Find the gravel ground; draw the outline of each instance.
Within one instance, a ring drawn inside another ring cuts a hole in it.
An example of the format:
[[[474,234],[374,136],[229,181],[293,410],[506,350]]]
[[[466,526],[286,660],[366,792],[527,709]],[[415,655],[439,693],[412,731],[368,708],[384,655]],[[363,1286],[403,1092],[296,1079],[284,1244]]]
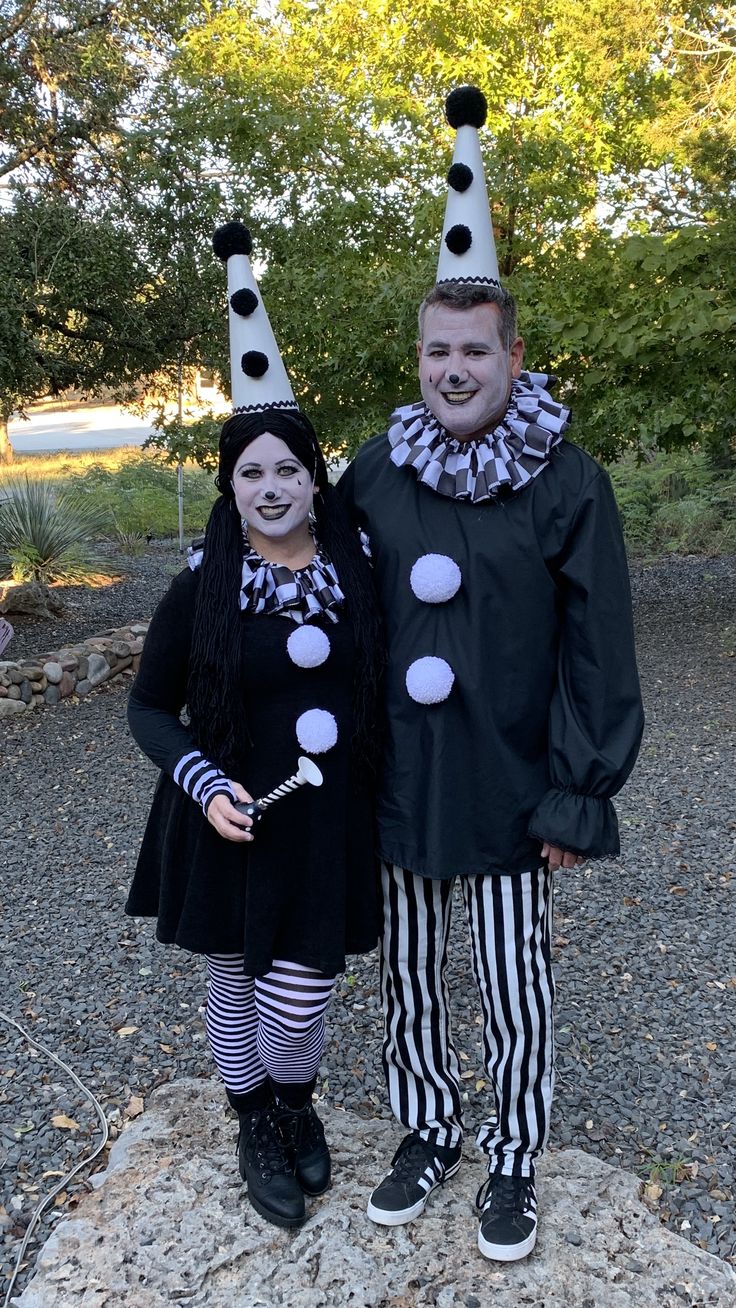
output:
[[[642,1175],[665,1223],[702,1247],[736,1262],[733,1204],[736,1097],[734,1090],[734,887],[732,759],[735,559],[684,558],[634,569],[633,584],[648,725],[639,765],[619,801],[624,853],[619,859],[559,875],[556,902],[558,1079],[552,1145],[580,1147]],[[202,1020],[203,975],[199,959],[156,944],[151,923],[127,919],[121,911],[156,774],[125,731],[125,689],[108,685],[86,699],[13,719],[2,728],[4,799],[0,815],[3,867],[0,900],[5,928],[0,1007],[71,1065],[104,1106],[114,1132],[156,1085],[174,1077],[210,1074]],[[3,1275],[10,1273],[25,1226],[40,1196],[93,1147],[100,1135],[93,1110],[69,1077],[0,1020],[0,1247]],[[333,1005],[321,1089],[326,1099],[366,1115],[387,1116],[379,1059],[380,1023],[375,956],[353,961]],[[18,623],[12,652],[34,654],[56,643],[147,615],[180,561],[173,548],[161,545],[130,563],[126,580],[97,592],[71,591],[63,623]],[[457,913],[451,958],[457,1041],[466,1069],[468,1127],[482,1120],[488,1101],[461,913]],[[87,1182],[82,1178],[61,1195],[30,1246],[25,1283],[38,1247],[60,1215],[72,1209]]]

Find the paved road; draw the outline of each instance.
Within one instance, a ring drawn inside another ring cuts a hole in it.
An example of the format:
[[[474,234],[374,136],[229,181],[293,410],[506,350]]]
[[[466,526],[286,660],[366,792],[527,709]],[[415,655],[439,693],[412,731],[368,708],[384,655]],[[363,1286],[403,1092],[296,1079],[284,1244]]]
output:
[[[19,454],[64,450],[107,449],[127,445],[140,445],[153,430],[150,424],[116,406],[106,405],[64,411],[58,410],[35,411],[27,421],[15,420],[9,424],[9,435],[14,451]]]

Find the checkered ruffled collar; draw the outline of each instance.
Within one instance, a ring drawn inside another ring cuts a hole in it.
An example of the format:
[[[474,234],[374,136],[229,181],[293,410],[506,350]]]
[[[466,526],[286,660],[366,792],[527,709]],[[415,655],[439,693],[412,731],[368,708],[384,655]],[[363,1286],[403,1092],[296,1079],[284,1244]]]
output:
[[[388,432],[392,462],[400,467],[413,467],[418,480],[439,494],[476,503],[495,498],[504,490],[520,491],[547,467],[552,449],[561,441],[570,421],[570,410],[552,399],[548,390],[555,380],[545,374],[523,372],[513,383],[507,412],[494,431],[479,440],[461,442],[450,436],[423,402],[399,408],[392,415]]]
[[[240,610],[256,613],[272,613],[281,612],[300,625],[324,614],[333,622],[339,621],[338,608],[346,601],[333,565],[325,553],[318,546],[312,560],[303,568],[295,570],[266,561],[246,544],[243,561],[240,600]],[[193,572],[201,566],[206,542],[204,537],[195,541],[188,550],[188,565]]]
[[[240,600],[241,610],[257,613],[270,613],[281,612],[300,624],[324,615],[333,622],[339,621],[338,609],[345,599],[332,563],[321,549],[317,548],[315,556],[305,567],[291,571],[288,567],[265,561],[255,550],[247,549],[243,561]]]

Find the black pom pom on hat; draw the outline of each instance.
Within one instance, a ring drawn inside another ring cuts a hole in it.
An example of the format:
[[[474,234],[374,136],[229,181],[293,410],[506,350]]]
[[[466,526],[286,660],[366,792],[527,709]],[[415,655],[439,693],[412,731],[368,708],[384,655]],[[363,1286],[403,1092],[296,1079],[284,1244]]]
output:
[[[212,241],[214,254],[225,263],[232,255],[239,254],[249,256],[252,250],[252,239],[249,231],[240,221],[234,221],[222,225],[215,230]]]
[[[241,288],[234,292],[230,299],[230,304],[234,312],[240,316],[247,317],[251,315],[257,307],[258,303],[258,299],[255,293],[249,288]]]
[[[241,361],[241,367],[245,375],[255,378],[260,378],[267,372],[269,365],[268,358],[262,351],[252,350],[243,354]]]
[[[450,168],[447,175],[447,181],[451,188],[458,192],[464,192],[469,188],[473,180],[473,173],[471,168],[465,164],[461,163],[454,163]]]
[[[457,224],[449,229],[445,237],[445,242],[450,252],[457,255],[461,255],[467,252],[470,248],[472,244],[472,235],[470,229],[466,226],[462,224]]]
[[[487,114],[487,100],[479,88],[472,86],[463,86],[453,90],[446,99],[445,110],[448,123],[456,130],[462,126],[468,125],[479,128],[485,123]]]

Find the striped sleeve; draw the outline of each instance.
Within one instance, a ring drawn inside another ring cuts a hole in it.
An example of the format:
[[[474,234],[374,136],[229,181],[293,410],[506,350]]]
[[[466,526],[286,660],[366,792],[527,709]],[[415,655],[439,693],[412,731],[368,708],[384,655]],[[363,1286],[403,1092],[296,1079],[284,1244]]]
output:
[[[223,772],[212,763],[198,750],[192,750],[180,758],[173,771],[173,779],[195,802],[199,803],[206,815],[210,804],[216,795],[226,795],[233,803],[238,800],[232,785]]]

